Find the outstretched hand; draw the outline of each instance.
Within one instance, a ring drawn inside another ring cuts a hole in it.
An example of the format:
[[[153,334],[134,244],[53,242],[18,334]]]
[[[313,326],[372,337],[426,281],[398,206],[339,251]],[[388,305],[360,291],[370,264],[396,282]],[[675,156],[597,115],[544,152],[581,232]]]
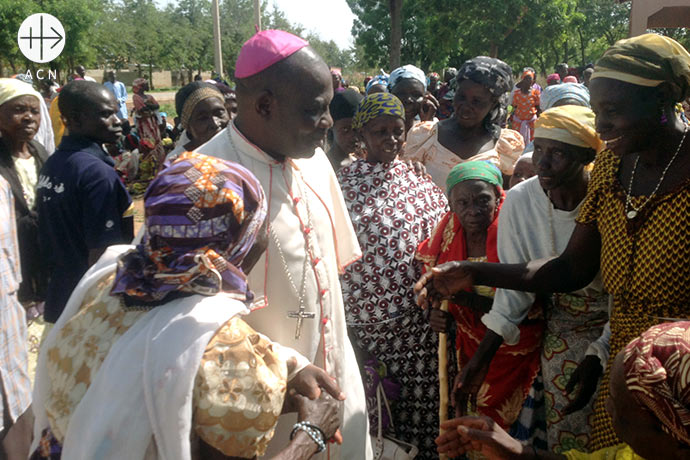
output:
[[[453,402],[455,409],[456,417],[468,415],[468,405],[474,413],[477,409],[477,396],[488,373],[490,366],[490,361],[481,362],[481,360],[477,359],[479,353],[475,353],[475,355],[463,368],[460,374],[456,375],[453,391]]]
[[[449,420],[441,424],[441,430],[447,430],[436,439],[437,451],[450,457],[457,457],[471,451],[477,451],[489,460],[502,460],[516,458],[523,453],[524,448],[520,442],[514,439],[490,418],[466,416]]]
[[[439,308],[441,300],[448,299],[458,292],[472,287],[474,283],[473,275],[466,263],[457,261],[442,264],[434,267],[423,275],[414,286],[414,290],[417,297],[417,304],[424,309],[430,307]]]
[[[571,414],[584,408],[590,401],[597,389],[599,379],[603,372],[603,368],[598,357],[591,355],[587,355],[572,374],[565,388],[567,394],[571,395],[577,386],[579,390],[576,396],[564,409],[564,414]]]
[[[320,397],[322,389],[335,399],[340,401],[345,400],[345,395],[340,388],[334,379],[328,375],[325,371],[313,365],[309,364],[295,375],[295,376],[288,384],[288,390],[293,389],[299,394],[313,400]]]

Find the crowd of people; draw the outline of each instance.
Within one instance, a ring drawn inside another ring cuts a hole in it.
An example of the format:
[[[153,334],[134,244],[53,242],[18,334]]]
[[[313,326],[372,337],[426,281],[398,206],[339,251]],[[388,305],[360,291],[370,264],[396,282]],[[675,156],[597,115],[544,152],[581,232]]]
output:
[[[309,458],[690,459],[690,169],[687,109],[690,98],[690,53],[671,38],[648,34],[619,41],[582,72],[559,63],[542,88],[532,67],[517,71],[497,58],[478,56],[440,74],[408,64],[365,80],[361,89],[344,81],[340,69],[330,68],[305,40],[279,29],[256,32],[238,52],[233,87],[220,79],[194,81],[176,92],[174,124],[170,126],[143,78],[133,81],[133,112],[127,110],[127,87],[109,70],[103,85],[89,79],[83,67],[62,88],[12,77],[0,79],[0,258],[0,379],[1,391],[0,459]],[[26,324],[41,314],[47,326],[36,344],[29,341]],[[144,192],[144,225],[135,229],[133,194]],[[35,371],[28,366],[30,350],[39,352]]]

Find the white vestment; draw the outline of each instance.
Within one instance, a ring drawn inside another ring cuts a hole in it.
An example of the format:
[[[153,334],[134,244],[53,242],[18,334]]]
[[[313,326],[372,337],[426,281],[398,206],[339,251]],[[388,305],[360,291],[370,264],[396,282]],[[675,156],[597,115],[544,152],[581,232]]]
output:
[[[342,295],[339,277],[345,266],[361,257],[361,251],[334,172],[324,152],[318,148],[312,158],[278,162],[249,141],[239,132],[233,122],[196,151],[241,164],[258,178],[268,199],[269,241],[268,249],[249,275],[249,284],[257,297],[256,308],[248,318],[247,323],[276,342],[296,350],[333,376],[346,395],[342,432],[344,440],[342,447],[329,444],[329,458],[362,460],[372,458],[366,402],[357,362],[347,334]],[[266,455],[273,455],[287,444],[292,427],[297,420],[295,413],[282,416]],[[288,312],[299,311],[301,297],[305,312],[314,313],[314,318],[304,318],[299,339],[295,338],[297,320],[288,317]],[[314,458],[326,458],[323,454]]]

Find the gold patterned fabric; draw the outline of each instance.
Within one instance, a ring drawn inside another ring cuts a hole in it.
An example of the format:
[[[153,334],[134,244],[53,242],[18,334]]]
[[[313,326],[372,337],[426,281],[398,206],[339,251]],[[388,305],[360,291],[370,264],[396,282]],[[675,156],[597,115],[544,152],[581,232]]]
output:
[[[658,195],[648,202],[633,221],[626,219],[624,210],[625,192],[618,179],[620,160],[611,150],[604,150],[597,157],[586,197],[577,221],[582,224],[596,225],[601,236],[601,271],[605,289],[613,296],[614,302],[610,317],[611,328],[610,357],[615,356],[628,342],[637,337],[653,325],[665,322],[664,318],[690,318],[690,242],[690,179],[669,193]],[[619,443],[604,407],[609,391],[610,359],[602,381],[596,403],[591,446],[593,450]],[[633,205],[638,209],[647,197],[633,197]]]
[[[287,372],[286,363],[279,359],[269,340],[258,334],[239,318],[235,317],[218,330],[205,350],[195,382],[193,397],[194,418],[193,425],[195,433],[208,444],[226,455],[250,458],[262,454],[273,434],[273,429],[281,411],[286,390]],[[50,393],[46,402],[46,411],[52,433],[59,442],[63,441],[71,416],[85,394],[112,346],[146,311],[123,307],[118,296],[108,295],[115,277],[111,274],[106,276],[87,293],[79,312],[65,324],[52,348],[47,350]]]

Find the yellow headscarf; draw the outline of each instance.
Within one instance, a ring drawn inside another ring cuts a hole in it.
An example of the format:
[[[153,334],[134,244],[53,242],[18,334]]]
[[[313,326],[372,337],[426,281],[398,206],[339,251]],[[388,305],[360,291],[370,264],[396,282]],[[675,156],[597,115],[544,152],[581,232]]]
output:
[[[599,78],[608,78],[622,81],[640,86],[655,87],[664,82],[668,82],[674,90],[674,102],[682,101],[690,95],[690,53],[680,44],[671,38],[655,34],[645,34],[638,36],[621,40],[610,47],[596,63],[592,79]]]
[[[595,130],[595,116],[592,110],[586,107],[571,105],[566,105],[549,109],[542,113],[535,123],[535,128],[534,137],[549,139],[581,147],[590,148],[594,149],[597,153],[604,149],[604,144],[599,137]]]
[[[30,84],[14,78],[0,78],[0,106],[11,100],[21,96],[28,95],[34,96],[40,100],[42,96]]]

